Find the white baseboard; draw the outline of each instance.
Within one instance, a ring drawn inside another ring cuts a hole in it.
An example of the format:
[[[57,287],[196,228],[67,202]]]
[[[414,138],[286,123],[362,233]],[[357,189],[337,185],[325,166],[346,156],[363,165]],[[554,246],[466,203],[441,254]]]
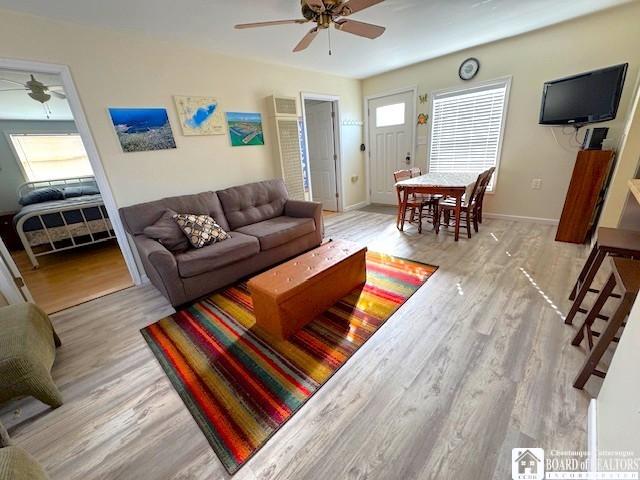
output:
[[[559,219],[553,219],[537,217],[520,216],[500,214],[487,212],[483,212],[483,217],[499,219],[504,220],[525,222],[546,224],[553,225],[559,225]]]
[[[150,284],[150,280],[146,274],[147,273],[142,273],[141,276],[141,281],[140,286],[142,286]]]
[[[366,206],[370,205],[370,202],[366,201],[364,201],[356,204],[345,207],[343,211],[345,212],[349,212],[350,211],[355,210],[366,207]]]
[[[589,464],[589,473],[596,473],[597,471],[598,460],[597,439],[597,400],[593,398],[590,402],[588,412],[587,439],[587,448]]]

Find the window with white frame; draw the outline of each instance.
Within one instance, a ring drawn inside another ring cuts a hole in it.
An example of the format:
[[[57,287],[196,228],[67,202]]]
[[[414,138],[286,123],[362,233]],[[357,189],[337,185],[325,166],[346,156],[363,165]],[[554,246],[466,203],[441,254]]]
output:
[[[469,172],[480,173],[491,167],[498,167],[510,80],[506,79],[466,89],[459,89],[437,92],[432,99],[432,113],[431,138],[429,154],[429,171],[434,173],[451,172]],[[496,173],[494,175],[488,190],[494,190]]]
[[[81,138],[79,134],[10,134],[9,137],[16,153],[22,170],[27,181],[57,180],[58,179],[94,175]]]

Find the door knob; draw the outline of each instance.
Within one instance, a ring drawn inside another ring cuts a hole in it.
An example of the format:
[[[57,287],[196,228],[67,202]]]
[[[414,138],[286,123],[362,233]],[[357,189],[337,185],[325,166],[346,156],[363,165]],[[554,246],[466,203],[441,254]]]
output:
[[[405,160],[406,165],[410,165],[411,163],[411,156],[410,152],[408,152],[406,157]]]

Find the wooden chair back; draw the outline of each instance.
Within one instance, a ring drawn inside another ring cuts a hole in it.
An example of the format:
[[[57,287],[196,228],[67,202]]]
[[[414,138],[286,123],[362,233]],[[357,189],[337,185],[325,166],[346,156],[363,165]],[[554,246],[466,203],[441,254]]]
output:
[[[487,189],[493,175],[495,171],[495,167],[491,167],[491,168],[485,171],[483,181],[481,184],[478,192],[476,201],[480,203],[483,201],[485,193]]]
[[[394,180],[396,183],[403,180],[410,179],[411,177],[411,172],[412,171],[404,169],[406,170],[401,170],[393,172]],[[402,200],[401,193],[400,189],[396,189],[398,204],[398,205],[402,205]]]
[[[468,199],[466,199],[466,205],[470,206],[477,202],[484,182],[487,175],[488,171],[486,171],[479,174],[470,195]]]
[[[412,178],[411,171],[409,170],[398,170],[400,171],[396,171],[393,173],[394,179],[396,183],[400,181]]]
[[[412,178],[414,177],[421,176],[422,174],[421,168],[417,167],[413,167],[409,170]]]

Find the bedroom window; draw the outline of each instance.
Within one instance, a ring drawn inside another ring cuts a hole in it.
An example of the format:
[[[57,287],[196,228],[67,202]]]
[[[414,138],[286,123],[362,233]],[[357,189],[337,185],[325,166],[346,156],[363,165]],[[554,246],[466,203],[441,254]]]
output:
[[[492,167],[498,167],[503,134],[510,79],[503,79],[463,90],[457,89],[438,92],[433,95],[431,137],[429,159],[429,172],[475,172],[480,173]],[[498,172],[497,169],[487,190],[494,190]]]
[[[9,137],[19,161],[20,166],[27,181],[34,181],[53,180],[65,178],[94,175],[80,135],[76,134],[10,134]]]

